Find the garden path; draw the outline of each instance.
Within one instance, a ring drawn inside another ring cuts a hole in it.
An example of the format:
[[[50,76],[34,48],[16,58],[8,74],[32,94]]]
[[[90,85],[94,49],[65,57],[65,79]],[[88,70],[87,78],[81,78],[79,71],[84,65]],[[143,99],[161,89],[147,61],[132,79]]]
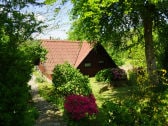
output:
[[[31,85],[31,89],[32,99],[35,105],[35,106],[39,112],[39,116],[37,120],[36,121],[35,126],[66,126],[65,122],[63,122],[63,119],[62,119],[60,111],[58,110],[56,106],[54,106],[39,95],[38,90],[38,85],[39,84],[35,83],[35,76],[32,76],[31,80],[29,82],[30,87]]]

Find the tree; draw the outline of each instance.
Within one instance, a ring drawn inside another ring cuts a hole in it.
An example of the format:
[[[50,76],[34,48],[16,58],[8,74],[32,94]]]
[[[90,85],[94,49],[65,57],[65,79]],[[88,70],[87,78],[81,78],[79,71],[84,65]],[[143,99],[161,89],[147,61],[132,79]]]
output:
[[[32,67],[33,69],[33,63],[32,61],[34,57],[38,55],[34,51],[23,46],[26,40],[31,39],[32,33],[36,32],[40,32],[42,27],[40,26],[41,22],[36,21],[35,17],[33,13],[24,13],[23,9],[30,5],[38,5],[35,0],[24,0],[20,1],[12,0],[0,0],[0,57],[0,100],[1,98],[0,107],[0,125],[5,126],[17,125],[18,126],[25,126],[32,125],[30,121],[29,112],[28,110],[29,88],[27,84],[31,77]],[[29,52],[26,51],[29,50]]]
[[[157,56],[158,62],[161,68],[168,70],[168,66],[167,62],[168,56],[168,52],[167,47],[168,49],[168,43],[167,45],[168,41],[168,38],[165,36],[168,36],[168,25],[164,25],[166,26],[161,30],[159,31],[158,35],[158,39],[157,50],[158,48],[157,52]]]
[[[83,35],[76,38],[79,39],[83,39],[94,42],[112,42],[114,46],[118,46],[123,47],[127,46],[125,42],[129,39],[133,39],[134,35],[138,35],[138,40],[136,43],[132,43],[132,45],[139,43],[144,44],[145,48],[145,52],[147,68],[147,71],[152,84],[157,84],[157,76],[154,72],[156,69],[155,45],[153,38],[153,32],[157,30],[159,31],[162,30],[167,23],[168,15],[168,4],[167,0],[95,0],[91,1],[81,0],[70,0],[73,4],[72,15],[74,22],[70,33],[73,38],[75,34]]]

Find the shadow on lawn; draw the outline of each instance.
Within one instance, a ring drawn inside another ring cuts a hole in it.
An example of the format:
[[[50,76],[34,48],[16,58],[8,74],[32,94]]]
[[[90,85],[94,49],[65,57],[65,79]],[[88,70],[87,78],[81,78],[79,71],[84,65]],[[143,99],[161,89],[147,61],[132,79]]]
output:
[[[109,100],[107,101],[112,100],[124,100],[128,97],[130,96],[131,92],[131,86],[126,86],[128,85],[123,84],[123,86],[114,87],[107,83],[103,82],[98,82],[93,78],[90,79],[92,89],[97,101],[98,106],[100,107],[103,102]]]

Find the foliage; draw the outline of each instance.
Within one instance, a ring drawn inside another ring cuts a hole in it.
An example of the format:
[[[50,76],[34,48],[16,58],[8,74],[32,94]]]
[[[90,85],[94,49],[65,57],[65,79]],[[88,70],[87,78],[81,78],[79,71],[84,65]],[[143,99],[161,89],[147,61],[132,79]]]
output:
[[[76,69],[69,64],[67,63],[60,65],[56,65],[56,68],[55,66],[53,73],[53,77],[52,75],[53,79],[52,80],[55,86],[55,88],[56,92],[60,94],[61,95],[66,96],[72,94],[84,95],[88,95],[92,92],[91,89],[89,85],[89,80],[87,76],[82,75],[79,71],[79,70]]]
[[[41,42],[36,40],[29,40],[25,42],[20,45],[20,48],[25,52],[26,52],[28,58],[29,56],[29,59],[31,59],[33,64],[36,65],[38,65],[40,61],[43,62],[47,59],[46,58],[45,55],[47,54],[47,50],[45,49],[41,46]]]
[[[131,48],[137,45],[144,47],[145,57],[140,61],[146,61],[147,70],[149,77],[154,84],[158,83],[157,80],[153,80],[150,78],[156,78],[157,74],[156,76],[152,71],[156,70],[156,58],[155,51],[157,50],[157,46],[162,45],[163,41],[159,41],[159,43],[155,42],[153,33],[159,31],[159,32],[163,30],[167,24],[167,20],[168,16],[167,11],[168,2],[165,0],[140,0],[130,1],[124,0],[126,1],[116,0],[99,0],[93,1],[75,0],[71,0],[73,6],[71,14],[73,21],[74,21],[70,31],[70,37],[74,39],[81,40],[86,40],[92,42],[97,42],[112,43],[113,47],[117,47],[121,49],[126,49]],[[164,35],[163,39],[166,36]]]
[[[138,96],[142,96],[146,93],[145,92],[149,85],[147,74],[146,70],[144,68],[140,67],[137,67],[133,68],[134,69],[128,71],[129,77],[129,83],[128,81],[129,85],[130,85],[134,87],[133,89],[134,93],[138,95]]]
[[[109,43],[103,43],[104,46],[110,56],[111,58],[112,56],[113,61],[116,61],[114,62],[118,65],[116,66],[121,66],[125,64],[126,60],[128,60],[128,53],[126,52],[129,52],[124,50],[118,51],[114,49],[116,48]]]
[[[27,124],[26,125],[30,125],[30,126],[35,123],[36,119],[39,117],[39,112],[38,111],[37,108],[34,107],[33,105],[30,105],[28,106],[28,110],[27,113],[26,113],[27,117],[26,117],[26,120],[29,120],[29,121],[27,121]],[[28,124],[29,123],[29,124]]]
[[[29,5],[38,4],[34,0],[30,1],[21,1],[23,2],[17,1],[12,0],[10,1],[1,1],[0,4],[0,39],[0,60],[1,58],[0,67],[0,100],[1,98],[0,107],[0,125],[5,126],[10,126],[14,124],[18,126],[29,126],[33,125],[32,117],[29,111],[30,109],[28,105],[29,95],[29,91],[30,89],[27,84],[31,77],[30,75],[32,71],[33,66],[32,61],[28,52],[24,51],[21,46],[26,40],[30,39],[33,32],[37,32],[41,31],[41,27],[39,26],[41,22],[35,20],[34,14],[30,14],[21,12],[22,9]],[[34,54],[33,49],[30,54]]]
[[[46,81],[45,80],[43,77],[37,77],[35,81],[38,83],[42,83]]]
[[[37,72],[37,68],[36,66],[33,72],[33,75],[36,77],[35,80],[36,83],[45,83],[46,82],[46,78],[44,78],[44,75],[38,71]]]
[[[133,125],[133,120],[130,112],[129,109],[124,106],[122,106],[118,104],[114,103],[110,101],[108,101],[104,103],[102,107],[103,107],[103,110],[105,114],[104,116],[106,116],[104,123],[104,125],[108,126],[115,125],[113,126],[124,125]]]
[[[126,72],[122,69],[118,68],[108,68],[110,69],[105,69],[98,72],[95,77],[97,81],[101,81],[112,82],[114,80],[126,80],[127,78]]]
[[[167,42],[168,44],[168,38],[164,36],[168,36],[168,31],[167,33],[168,29],[168,25],[165,25],[163,29],[158,31],[158,43],[156,55],[157,55],[158,63],[158,67],[161,68],[168,70],[168,66],[166,58],[167,60],[168,56],[167,58],[168,55],[168,51],[167,50],[168,46]]]
[[[57,87],[58,87],[62,85],[67,83],[68,82],[72,80],[72,79],[74,75],[74,79],[77,75],[75,75],[79,72],[76,72],[75,68],[73,68],[70,64],[66,63],[62,64],[60,64],[56,65],[53,71],[52,80],[56,88]]]
[[[117,88],[113,88],[107,92],[105,92],[101,94],[98,93],[100,88],[105,85],[103,84],[105,83],[99,83],[94,80],[94,78],[91,78],[91,83],[94,95],[96,99],[96,102],[99,108],[99,112],[96,115],[96,117],[87,119],[85,118],[78,120],[74,120],[65,118],[64,122],[65,121],[66,121],[68,126],[87,126],[85,125],[92,126],[96,125],[99,126],[110,126],[114,124],[122,125],[126,125],[129,124],[133,126],[142,125],[140,126],[157,125],[166,125],[168,120],[166,120],[168,115],[167,110],[168,112],[167,107],[168,103],[167,96],[168,91],[166,78],[165,75],[165,70],[161,70],[157,72],[160,76],[159,80],[165,84],[161,86],[160,82],[159,88],[149,87],[150,85],[142,87],[146,83],[147,79],[146,74],[141,74],[146,71],[142,68],[138,68],[133,71],[135,75],[131,77],[134,79],[130,82],[133,82],[132,86],[123,87]],[[48,83],[43,86],[42,90],[40,88],[40,92],[42,91],[45,96],[45,98],[52,100],[56,103],[55,101],[56,101],[62,97],[55,95],[57,94],[54,90],[54,85],[53,87],[50,83],[50,87]],[[64,103],[64,99],[63,98],[61,99],[63,100],[58,103]],[[139,84],[135,84],[137,83],[137,80]],[[124,124],[125,120],[127,122]],[[155,90],[158,89],[160,90]],[[113,115],[111,114],[114,113]]]
[[[139,69],[135,69],[136,73],[136,80],[134,84],[135,85],[132,85],[130,94],[128,94],[128,97],[115,101],[116,100],[111,101],[107,101],[103,104],[102,109],[103,112],[106,117],[104,123],[104,125],[108,126],[113,125],[134,125],[132,126],[140,125],[144,126],[149,125],[165,125],[168,123],[167,116],[168,116],[167,109],[168,102],[166,102],[167,98],[168,84],[164,75],[165,75],[165,70],[158,71],[160,76],[160,84],[155,87],[157,85],[151,86],[151,84],[146,85],[148,80],[146,80],[147,78],[145,73],[147,73],[141,68],[137,68]]]
[[[87,116],[92,116],[96,114],[97,112],[98,114],[98,111],[94,96],[93,95],[93,94],[88,95],[90,96],[73,95],[70,95],[65,98],[65,102],[64,104],[65,110],[69,115],[70,113],[70,118],[75,120],[79,120]]]
[[[112,67],[111,72],[113,76],[112,80],[123,80],[127,79],[127,76],[125,70],[118,68],[113,68]]]
[[[58,94],[57,95],[57,91],[56,93],[55,90],[54,86],[49,83],[45,82],[44,82],[40,84],[39,87],[39,92],[41,96],[45,98],[48,102],[51,102],[55,105],[62,111],[63,111],[64,105],[63,106],[64,101],[64,97]]]
[[[101,70],[95,75],[96,81],[101,82],[102,81],[106,82],[107,80],[108,82],[112,79],[109,78],[112,78],[112,74],[110,74],[110,69],[104,69],[102,70]]]

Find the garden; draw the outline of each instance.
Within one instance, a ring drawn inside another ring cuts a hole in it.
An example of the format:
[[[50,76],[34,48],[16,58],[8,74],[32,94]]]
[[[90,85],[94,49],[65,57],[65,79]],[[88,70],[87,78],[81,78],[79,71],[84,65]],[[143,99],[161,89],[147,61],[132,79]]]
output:
[[[31,80],[34,65],[38,65],[39,61],[45,61],[46,50],[42,48],[39,42],[40,33],[46,34],[51,40],[52,36],[47,32],[53,30],[64,31],[60,26],[69,28],[65,25],[71,23],[67,38],[63,39],[83,41],[85,40],[91,43],[99,42],[110,52],[109,54],[116,63],[119,66],[129,60],[133,66],[140,66],[126,72],[121,69],[108,69],[101,71],[93,78],[85,76],[68,64],[58,65],[54,70],[53,79],[53,83],[48,83],[39,73],[35,76],[39,84],[39,89],[40,93],[46,100],[59,107],[62,112],[63,117],[68,126],[143,126],[168,126],[168,73],[167,75],[168,66],[167,62],[168,56],[168,12],[168,0],[138,0],[134,1],[128,0],[93,0],[95,1],[87,0],[25,0],[1,0],[0,5],[0,15],[1,19],[0,24],[0,97],[0,126],[9,126],[13,125],[20,126],[32,126],[39,114],[34,106],[30,93],[31,87],[27,84]],[[67,4],[68,12],[71,21],[64,20],[61,17],[68,19],[66,15],[63,15]],[[40,7],[47,5],[52,6],[53,2],[53,9],[49,9],[45,6],[44,13]],[[49,16],[49,10],[55,12],[54,16]],[[54,33],[54,39],[58,35]],[[62,21],[68,21],[63,23]]]
[[[116,126],[120,125],[125,126],[131,125],[132,126],[150,126],[156,125],[165,126],[168,122],[168,99],[167,101],[168,95],[167,81],[165,76],[166,72],[165,70],[158,70],[159,78],[160,85],[156,86],[152,86],[148,83],[146,71],[142,68],[135,68],[127,72],[122,69],[118,68],[106,69],[101,71],[97,73],[95,77],[91,78],[87,76],[82,75],[79,71],[67,63],[56,66],[53,72],[53,83],[48,82],[38,73],[36,79],[39,85],[39,89],[40,95],[44,97],[48,101],[58,106],[61,112],[64,119],[68,126],[95,126],[93,125],[102,126]]]

